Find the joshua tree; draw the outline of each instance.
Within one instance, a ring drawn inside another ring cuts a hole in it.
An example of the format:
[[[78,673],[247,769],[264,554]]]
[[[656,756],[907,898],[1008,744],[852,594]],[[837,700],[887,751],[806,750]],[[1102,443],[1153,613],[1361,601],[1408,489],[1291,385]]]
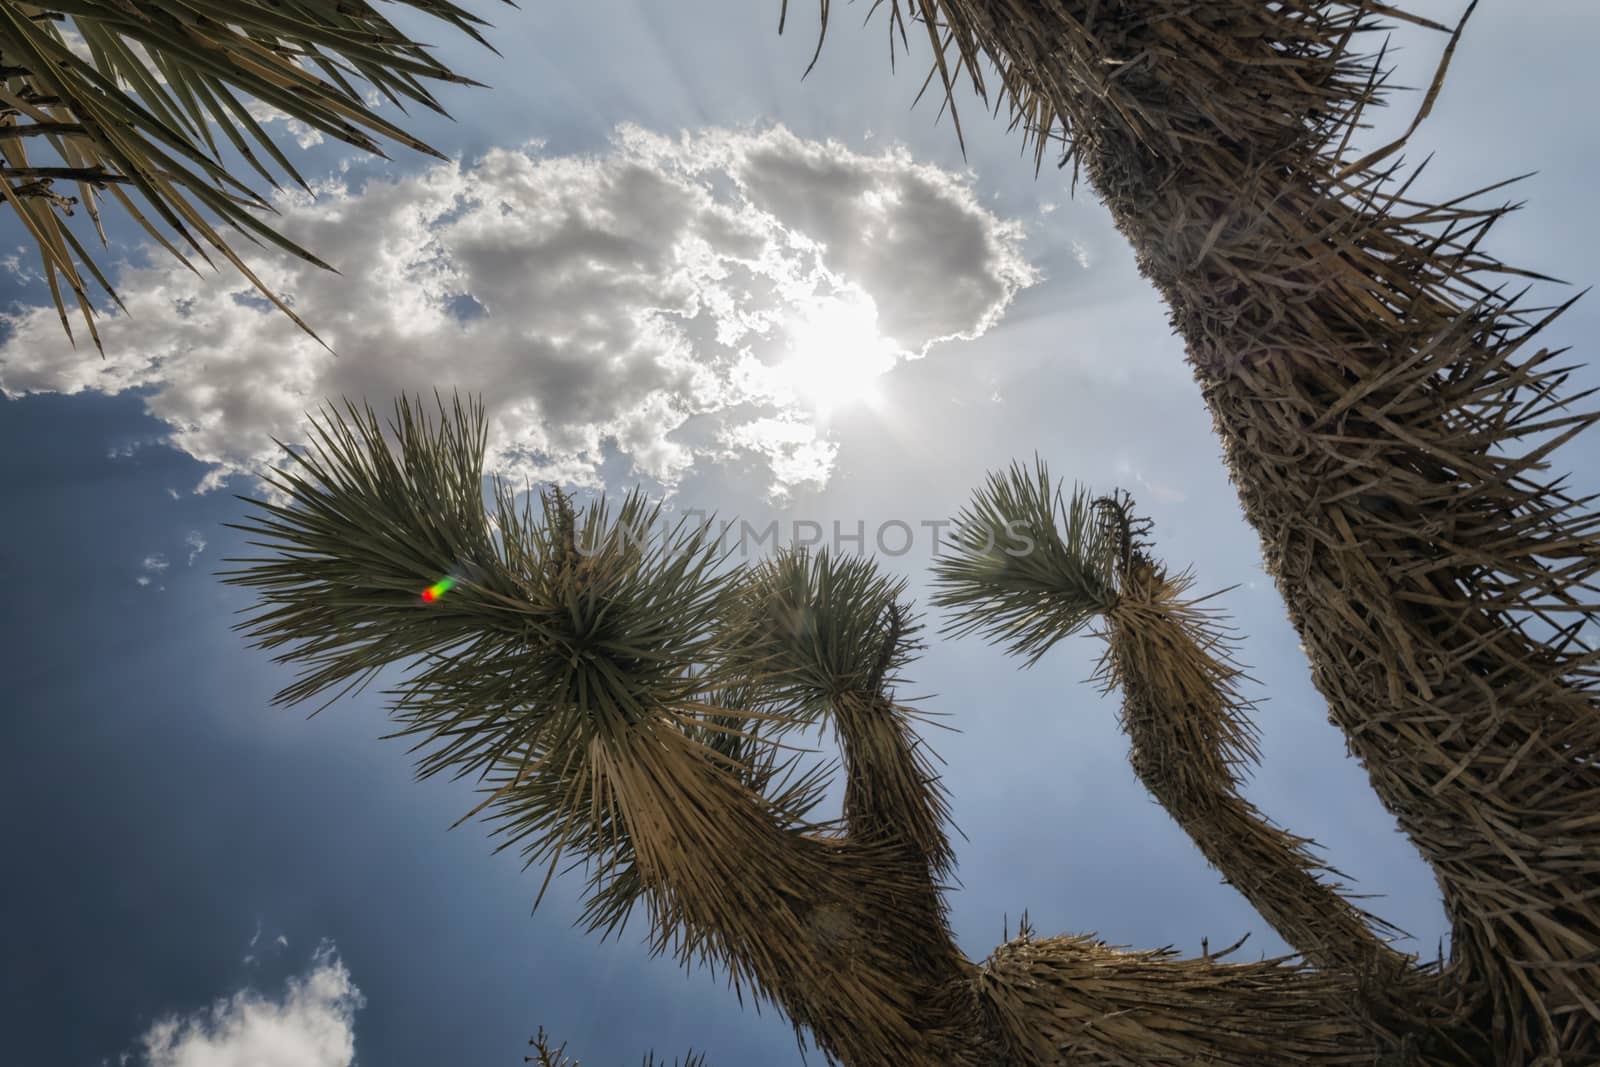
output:
[[[1520,275],[1478,249],[1503,207],[1413,199],[1390,161],[1403,141],[1353,159],[1349,142],[1384,85],[1383,60],[1361,50],[1382,17],[1447,28],[1369,0],[1058,0],[894,0],[890,32],[924,22],[947,95],[965,71],[981,95],[990,75],[1043,161],[1054,138],[1105,201],[1170,310],[1317,682],[1379,796],[1437,873],[1453,929],[1451,959],[1431,969],[1392,952],[1378,923],[1342,898],[1298,840],[1269,824],[1236,794],[1232,767],[1250,754],[1247,718],[1226,636],[1142,545],[1130,501],[1057,496],[1043,475],[1002,475],[976,497],[941,588],[958,628],[989,633],[1030,656],[1095,617],[1108,641],[1104,677],[1122,689],[1136,773],[1301,956],[1240,965],[1117,950],[1083,939],[1018,937],[975,965],[951,943],[938,884],[950,861],[942,798],[894,685],[919,632],[899,587],[864,561],[790,553],[750,570],[722,566],[703,529],[630,537],[658,514],[640,498],[579,513],[558,493],[520,511],[502,488],[491,518],[481,501],[482,419],[458,408],[435,426],[401,406],[397,458],[369,412],[329,421],[303,472],[282,475],[291,499],[257,526],[288,552],[236,576],[266,591],[255,634],[313,668],[283,696],[300,700],[399,661],[418,661],[394,706],[402,730],[424,743],[423,772],[480,773],[498,827],[534,861],[590,863],[590,921],[610,930],[642,900],[659,949],[726,967],[847,1064],[1427,1062],[1579,1065],[1600,1059],[1600,731],[1593,690],[1600,654],[1586,641],[1597,563],[1594,517],[1546,469],[1550,453],[1596,418],[1566,409],[1559,355],[1536,342],[1558,311],[1528,309],[1497,277]],[[169,20],[194,5],[85,3],[0,7],[8,103],[94,188],[138,184],[165,219],[220,242],[175,192],[249,230],[216,162],[159,134],[235,109],[190,67],[151,87],[117,33],[148,9]],[[442,74],[263,23],[230,39],[281,78],[312,78],[283,53],[318,44],[395,93]],[[841,820],[812,819],[823,782],[782,757],[783,735],[824,716],[838,732],[848,791]],[[6,192],[81,302],[77,241],[56,225],[49,173],[33,171]],[[1019,506],[1046,549],[1022,563],[994,557],[968,535]],[[111,19],[95,71],[71,58],[49,15]],[[337,136],[375,127],[335,70],[328,104],[306,120]],[[187,47],[204,24],[125,37],[156,51]],[[118,77],[167,101],[141,112],[109,82]],[[457,587],[427,603],[415,591],[450,570]],[[384,37],[371,48],[427,66],[417,53]],[[4,140],[8,164],[26,169],[21,131]]]
[[[1569,409],[1559,351],[1538,347],[1539,332],[1565,308],[1530,309],[1505,280],[1537,276],[1501,264],[1478,247],[1507,206],[1476,206],[1476,196],[1435,204],[1412,197],[1391,160],[1406,138],[1354,159],[1349,146],[1366,107],[1382,102],[1383,55],[1362,51],[1382,17],[1448,29],[1397,7],[1361,0],[1059,0],[896,0],[889,9],[902,36],[906,12],[925,22],[947,95],[965,70],[980,96],[990,76],[1042,162],[1054,139],[1103,200],[1172,312],[1245,509],[1307,651],[1316,683],[1383,802],[1437,873],[1453,930],[1451,958],[1430,992],[1487,1037],[1481,1058],[1502,1064],[1600,1061],[1600,714],[1593,691],[1600,654],[1583,632],[1595,613],[1596,517],[1547,471],[1550,454],[1598,417]],[[1455,44],[1454,34],[1415,121],[1427,116]],[[1113,676],[1132,684],[1122,656],[1113,655]]]
[[[227,580],[259,590],[258,611],[240,627],[305,670],[277,699],[291,703],[365,684],[387,663],[411,666],[391,697],[398,734],[416,742],[420,774],[475,775],[497,834],[552,875],[564,858],[588,870],[585,916],[592,930],[615,931],[639,904],[648,912],[653,950],[726,970],[735,986],[774,1003],[830,1057],[847,1064],[1258,1063],[1487,1063],[1491,1037],[1438,972],[1392,950],[1380,924],[1344,898],[1300,839],[1270,824],[1236,793],[1237,767],[1253,758],[1252,731],[1225,627],[1153,558],[1130,499],[1061,493],[1043,467],[995,475],[960,516],[935,578],[950,633],[981,632],[1033,660],[1096,618],[1104,628],[1103,680],[1121,691],[1134,771],[1213,862],[1299,953],[1250,964],[1118,950],[1085,937],[1034,938],[1026,928],[979,965],[954,945],[940,882],[952,864],[945,799],[914,726],[919,713],[894,695],[921,633],[903,587],[868,560],[789,549],[753,566],[732,561],[708,526],[662,525],[663,511],[635,493],[614,509],[599,499],[581,510],[559,489],[518,500],[498,479],[484,503],[484,414],[471,402],[428,411],[402,399],[387,430],[369,408],[329,411],[315,423],[313,448],[270,477],[282,497],[242,527],[275,555],[240,560]],[[784,739],[800,728],[832,725],[846,781],[841,816],[817,816],[832,768],[802,765]]]
[[[1369,2],[1019,3],[919,0],[947,94],[962,71],[992,74],[1042,160],[1053,137],[1101,195],[1171,309],[1252,523],[1332,713],[1387,807],[1437,873],[1453,930],[1450,959],[1428,967],[1391,950],[1382,924],[1347,902],[1299,839],[1272,826],[1236,793],[1234,768],[1252,755],[1247,713],[1226,631],[1153,556],[1128,499],[1058,495],[1042,471],[1001,474],[976,495],[938,580],[954,632],[981,632],[1032,658],[1096,618],[1107,646],[1102,677],[1121,690],[1135,773],[1299,955],[1250,965],[1117,950],[1085,938],[1021,935],[974,964],[951,944],[938,884],[949,863],[942,797],[894,687],[919,631],[899,588],[864,561],[789,553],[751,570],[720,566],[701,529],[633,541],[621,534],[655,513],[640,499],[578,515],[559,493],[519,513],[502,488],[492,525],[480,502],[481,419],[459,409],[435,428],[402,404],[396,458],[369,411],[321,430],[321,450],[281,481],[292,500],[255,528],[288,552],[235,576],[265,591],[253,633],[314,668],[282,696],[300,700],[399,660],[419,659],[395,706],[402,730],[425,743],[424,770],[483,774],[487,808],[531,860],[586,859],[591,923],[610,930],[642,899],[658,950],[728,968],[735,981],[774,1001],[830,1055],[850,1064],[1259,1063],[1587,1064],[1600,1058],[1600,730],[1593,690],[1599,656],[1582,632],[1595,613],[1596,520],[1547,468],[1551,453],[1597,418],[1568,408],[1558,354],[1536,344],[1560,308],[1536,313],[1495,286],[1511,270],[1478,250],[1503,208],[1416,201],[1388,162],[1400,143],[1352,160],[1348,142],[1383,85],[1382,60],[1356,50],[1380,17],[1429,21]],[[780,757],[784,733],[822,717],[834,723],[848,780],[842,820],[813,820],[822,782]],[[1001,517],[1026,518],[1038,552],[995,556],[987,533]],[[414,590],[464,561],[461,597],[423,607]]]
[[[304,329],[310,330],[278,296],[265,288],[213,224],[219,221],[325,268],[321,260],[278,234],[255,214],[271,205],[230,170],[211,127],[226,137],[222,145],[276,188],[277,180],[251,149],[255,143],[302,188],[306,183],[263,127],[249,104],[265,105],[321,133],[381,156],[380,136],[443,159],[439,153],[377,114],[357,89],[364,84],[401,109],[408,100],[442,113],[424,80],[477,84],[448,70],[393,26],[366,0],[227,0],[57,0],[36,4],[0,0],[0,196],[19,216],[38,251],[64,329],[71,336],[62,281],[73,296],[93,341],[100,346],[84,272],[121,306],[116,294],[71,227],[62,222],[81,203],[104,244],[98,201],[109,195],[162,247],[188,264],[180,245],[209,264],[206,245],[231,263],[274,304]],[[398,0],[469,34],[481,43],[481,20],[446,0]],[[170,231],[165,234],[139,210],[133,191]],[[57,183],[74,183],[77,195],[64,194]]]

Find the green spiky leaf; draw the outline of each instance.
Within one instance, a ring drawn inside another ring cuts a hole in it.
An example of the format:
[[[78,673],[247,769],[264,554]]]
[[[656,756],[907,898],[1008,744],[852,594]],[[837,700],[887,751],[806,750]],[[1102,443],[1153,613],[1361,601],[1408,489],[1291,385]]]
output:
[[[406,99],[442,112],[422,81],[476,84],[448,69],[399,31],[366,0],[334,4],[302,0],[54,0],[39,5],[0,4],[0,47],[9,75],[0,84],[0,195],[20,216],[42,257],[48,284],[69,337],[65,299],[69,291],[97,348],[101,344],[83,273],[110,292],[101,273],[69,231],[65,219],[81,201],[101,240],[98,198],[109,191],[157,243],[176,255],[172,242],[122,194],[136,190],[182,244],[204,260],[208,248],[230,262],[301,328],[316,336],[237,256],[223,232],[229,228],[319,266],[327,265],[259,219],[270,204],[227,170],[210,127],[218,126],[228,146],[275,188],[278,182],[249,147],[257,144],[291,180],[306,185],[289,160],[238,99],[242,93],[331,138],[378,155],[383,138],[438,157],[439,153],[375,112],[357,91],[363,81],[397,104]],[[438,0],[399,0],[484,43],[478,16]],[[76,197],[55,188],[62,181],[76,182]]]
[[[956,636],[978,633],[1034,663],[1057,642],[1074,633],[1116,601],[1117,538],[1097,513],[1094,496],[1079,486],[1067,498],[1040,459],[1031,471],[1015,463],[1005,472],[993,472],[954,521],[953,532],[934,561],[935,605],[947,612],[944,632]]]
[[[814,717],[845,692],[877,691],[893,679],[917,648],[912,639],[918,628],[902,604],[905,581],[884,575],[870,559],[790,548],[755,568],[733,594],[724,628],[723,661],[733,675],[754,680],[768,702],[806,718]],[[898,611],[898,632],[891,641],[890,619]]]

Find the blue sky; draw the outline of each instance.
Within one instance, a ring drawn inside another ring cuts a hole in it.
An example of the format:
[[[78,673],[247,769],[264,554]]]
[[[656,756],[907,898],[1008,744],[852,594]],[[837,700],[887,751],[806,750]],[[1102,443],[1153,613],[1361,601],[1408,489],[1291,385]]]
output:
[[[256,257],[341,354],[329,359],[228,275],[194,280],[141,253],[130,227],[113,228],[117,280],[135,316],[106,322],[107,359],[65,345],[26,256],[0,274],[0,466],[8,608],[0,617],[8,680],[0,761],[0,822],[9,851],[0,942],[7,1063],[241,1065],[250,1049],[296,1050],[284,1064],[515,1064],[541,1022],[593,1067],[698,1047],[716,1064],[800,1062],[788,1024],[740,1006],[718,980],[647,956],[636,928],[605,944],[574,929],[580,881],[558,881],[530,918],[539,879],[470,825],[446,830],[472,802],[466,785],[413,781],[402,744],[387,741],[375,690],[313,718],[268,703],[292,675],[228,629],[249,599],[215,580],[258,466],[323,396],[345,393],[386,407],[397,390],[459,387],[489,396],[499,470],[611,490],[642,481],[685,509],[853,526],[949,517],[987,470],[1039,452],[1065,478],[1130,489],[1155,521],[1156,551],[1227,595],[1260,686],[1264,762],[1248,794],[1272,818],[1323,843],[1331,860],[1428,954],[1446,933],[1431,875],[1378,806],[1307,681],[1307,669],[1227,482],[1205,412],[1161,308],[1093,194],[1052,169],[1037,177],[1004,124],[964,97],[965,160],[931,99],[911,109],[928,57],[918,48],[890,75],[884,20],[840,6],[816,71],[804,82],[816,17],[798,4],[781,39],[776,4],[603,2],[499,8],[481,1],[504,59],[443,39],[441,55],[493,89],[444,92],[456,123],[422,117],[414,128],[454,160],[443,166],[397,149],[388,165],[312,144],[301,170],[320,179],[317,204],[285,204],[285,226],[345,272],[321,278]],[[1041,932],[1091,931],[1132,946],[1227,944],[1249,930],[1248,952],[1282,946],[1134,782],[1114,704],[1086,684],[1098,647],[1081,637],[1029,672],[977,641],[932,642],[910,687],[961,732],[935,736],[962,833],[951,920],[966,954],[981,959],[1025,907]],[[1532,169],[1491,249],[1511,263],[1588,285],[1600,236],[1591,190],[1600,155],[1587,115],[1599,89],[1600,21],[1579,2],[1485,0],[1458,53],[1449,84],[1407,156],[1437,152],[1418,188],[1450,196]],[[1443,40],[1399,32],[1398,84],[1425,85]],[[1600,331],[1592,298],[1553,327],[1549,343],[1576,345]],[[926,539],[885,561],[920,590],[929,554]],[[1568,449],[1579,487],[1598,488],[1593,441]],[[1418,99],[1399,94],[1368,143],[1405,126]],[[0,252],[22,243],[8,218]]]

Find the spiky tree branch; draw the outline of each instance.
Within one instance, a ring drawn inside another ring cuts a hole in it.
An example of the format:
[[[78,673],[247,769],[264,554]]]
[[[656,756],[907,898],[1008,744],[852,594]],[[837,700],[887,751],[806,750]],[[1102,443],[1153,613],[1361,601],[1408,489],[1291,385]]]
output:
[[[1126,1064],[1144,1067],[1192,1067],[1203,1064],[1314,1064],[1361,1067],[1377,1064],[1473,1063],[1472,1059],[1435,1058],[1415,1040],[1416,1033],[1384,1034],[1354,1006],[1359,998],[1358,982],[1348,973],[1319,971],[1295,959],[1272,959],[1249,963],[1217,962],[1239,946],[1200,958],[1180,959],[1172,950],[1130,951],[1084,936],[1036,938],[1027,930],[998,948],[983,965],[979,984],[1018,1065]]]
[[[1259,760],[1253,723],[1244,715],[1252,706],[1235,688],[1242,673],[1216,620],[1183,596],[1193,582],[1188,574],[1170,577],[1160,567],[1135,572],[1105,619],[1107,648],[1098,676],[1106,686],[1124,693],[1122,724],[1131,741],[1130,761],[1141,782],[1176,819],[1207,859],[1293,947],[1319,966],[1368,974],[1375,985],[1396,987],[1374,993],[1395,1002],[1412,998],[1416,991],[1401,980],[1415,963],[1385,943],[1402,932],[1355,905],[1338,883],[1324,879],[1340,875],[1314,855],[1315,843],[1276,827],[1239,793],[1246,771]]]
[[[978,632],[1032,663],[1057,640],[1100,620],[1107,647],[1097,674],[1107,689],[1123,692],[1121,724],[1131,743],[1130,760],[1139,779],[1217,868],[1295,950],[1320,967],[1398,980],[1411,965],[1375,933],[1399,933],[1355,906],[1319,873],[1332,873],[1307,850],[1312,843],[1272,825],[1239,794],[1244,772],[1259,759],[1250,703],[1237,688],[1243,676],[1220,617],[1183,596],[1193,583],[1187,574],[1169,577],[1135,533],[1143,526],[1127,497],[1098,498],[1079,487],[1069,497],[1053,482],[1043,461],[1031,473],[1018,466],[992,476],[958,518],[950,543],[935,563],[936,605],[947,610],[950,633]],[[1038,547],[1024,556],[1001,547],[1008,533]],[[997,520],[1004,514],[1027,518],[1004,531]]]
[[[830,1055],[865,1063],[884,1047],[954,1064],[990,1062],[969,965],[953,945],[932,873],[948,859],[933,782],[883,687],[904,655],[908,629],[895,599],[900,589],[864,563],[795,554],[753,574],[723,563],[704,526],[658,529],[659,510],[632,496],[614,518],[597,502],[579,517],[564,496],[546,493],[537,512],[497,482],[493,530],[482,497],[482,409],[459,402],[431,417],[402,400],[387,436],[370,409],[327,415],[317,425],[314,449],[272,479],[290,503],[251,502],[267,515],[246,529],[279,555],[240,560],[227,579],[260,591],[259,613],[242,625],[263,647],[293,646],[277,657],[308,668],[278,699],[293,702],[364,681],[386,664],[412,662],[413,672],[393,694],[399,733],[417,742],[420,773],[477,774],[486,786],[485,809],[509,845],[553,871],[564,856],[590,865],[590,922],[611,929],[642,901],[650,913],[653,948],[727,970],[735,986],[774,1001]],[[833,715],[843,742],[852,814],[843,833],[800,818],[815,796],[815,781],[768,798],[754,788],[774,781],[773,759],[758,752],[785,731]],[[431,602],[419,594],[443,575],[454,583]]]
[[[278,179],[251,147],[260,148],[282,172],[309,192],[309,186],[246,105],[255,100],[325,135],[382,157],[382,138],[443,159],[438,152],[379,115],[359,90],[363,84],[402,110],[407,100],[443,114],[426,81],[478,85],[444,67],[365,0],[329,4],[299,0],[54,0],[37,4],[0,0],[0,197],[15,210],[38,249],[63,328],[71,337],[63,282],[98,349],[101,343],[88,290],[90,279],[121,307],[114,289],[65,219],[81,203],[104,246],[99,199],[106,193],[165,250],[193,269],[182,248],[210,265],[208,249],[226,259],[298,326],[316,335],[242,260],[218,227],[232,227],[254,244],[267,243],[322,268],[328,265],[257,217],[272,205],[226,168],[216,135],[274,189]],[[478,16],[444,0],[396,0],[486,44]],[[55,163],[30,158],[28,145],[41,139]],[[55,190],[55,181],[72,182],[76,197]],[[131,194],[157,217],[148,219]]]
[[[947,874],[953,859],[944,827],[949,818],[947,800],[913,730],[914,710],[893,701],[892,684],[916,647],[913,636],[920,629],[903,600],[904,582],[887,580],[869,560],[789,550],[758,566],[739,592],[724,636],[727,666],[749,677],[759,678],[774,711],[807,719],[826,714],[836,729],[846,770],[845,827],[853,841],[894,841],[915,851],[913,863],[933,881]]]

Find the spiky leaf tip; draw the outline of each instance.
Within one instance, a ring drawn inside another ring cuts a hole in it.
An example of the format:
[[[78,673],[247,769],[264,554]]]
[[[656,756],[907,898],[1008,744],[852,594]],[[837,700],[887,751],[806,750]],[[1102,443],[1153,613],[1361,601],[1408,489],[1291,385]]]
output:
[[[809,719],[847,692],[879,691],[893,682],[917,649],[915,635],[920,629],[903,599],[905,580],[884,574],[873,560],[793,547],[754,568],[732,592],[723,624],[721,659],[731,674],[749,679],[769,704]]]
[[[1097,514],[1096,499],[1086,488],[1075,486],[1069,497],[1051,477],[1045,462],[1036,458],[1032,471],[1016,462],[1005,472],[993,472],[957,517],[933,564],[934,605],[946,611],[943,632],[952,636],[981,635],[1034,663],[1059,640],[1076,632],[1116,602],[1117,532]]]

